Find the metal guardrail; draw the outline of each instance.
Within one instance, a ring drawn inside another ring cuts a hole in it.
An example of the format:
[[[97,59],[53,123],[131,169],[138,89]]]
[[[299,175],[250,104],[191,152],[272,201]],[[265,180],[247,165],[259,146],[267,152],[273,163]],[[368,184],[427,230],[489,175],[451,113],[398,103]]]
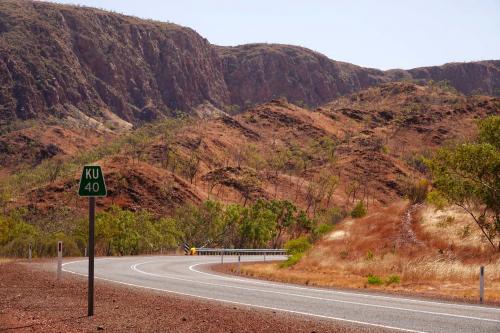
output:
[[[287,250],[283,249],[233,249],[211,248],[195,248],[195,255],[287,255]]]

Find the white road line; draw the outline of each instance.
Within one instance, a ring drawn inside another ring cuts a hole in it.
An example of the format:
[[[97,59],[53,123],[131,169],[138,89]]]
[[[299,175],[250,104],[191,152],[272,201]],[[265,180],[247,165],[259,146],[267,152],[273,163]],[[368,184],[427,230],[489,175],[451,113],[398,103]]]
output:
[[[129,286],[152,290],[165,292],[179,295],[192,297],[206,300],[215,301],[238,305],[283,312],[315,317],[319,318],[339,321],[362,325],[401,331],[415,333],[427,333],[429,332],[407,329],[390,326],[359,321],[342,318],[333,317],[298,311],[284,309],[239,302],[202,296],[174,291],[166,289],[145,286],[99,277],[94,277],[101,280]],[[73,274],[86,277],[89,275],[68,270],[63,268],[63,271]],[[66,263],[63,266],[70,264],[88,260],[83,260],[79,261],[75,261]]]
[[[157,274],[143,271],[137,268],[139,266],[151,263],[157,263],[163,261],[154,260],[152,261],[148,261],[131,265],[130,268],[134,271],[143,274],[156,277],[178,280],[186,282],[190,282],[198,284],[237,289],[251,291],[276,294],[295,297],[313,299],[330,302],[348,304],[387,309],[427,314],[439,316],[444,316],[483,321],[494,322],[500,323],[500,320],[468,316],[439,312],[412,309],[390,306],[388,306],[349,301],[339,300],[313,296],[297,294],[277,291],[243,287],[200,281],[177,277],[169,274]]]
[[[416,303],[440,305],[462,308],[468,308],[478,310],[485,310],[497,312],[500,312],[500,308],[496,308],[492,307],[450,303],[431,301],[411,299],[402,297],[397,297],[374,295],[352,292],[345,292],[333,290],[317,288],[311,288],[295,286],[286,284],[272,283],[264,281],[257,281],[253,279],[237,278],[221,275],[209,273],[197,270],[194,267],[211,264],[219,264],[218,260],[213,262],[206,262],[194,264],[188,267],[190,270],[197,273],[215,277],[230,280],[254,284],[258,284],[272,286],[281,287],[300,290],[315,291],[323,293],[327,293],[370,298],[382,299],[398,301],[404,301]]]

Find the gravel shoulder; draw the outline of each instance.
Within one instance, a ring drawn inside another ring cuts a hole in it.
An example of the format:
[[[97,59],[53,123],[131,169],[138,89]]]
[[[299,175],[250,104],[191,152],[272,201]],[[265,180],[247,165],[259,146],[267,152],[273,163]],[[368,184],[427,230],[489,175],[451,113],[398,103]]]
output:
[[[86,317],[87,284],[86,278],[64,273],[60,282],[55,279],[55,261],[43,260],[30,263],[23,261],[9,261],[0,263],[0,332],[93,332],[97,331],[118,332],[271,332],[368,332],[381,331],[365,327],[308,317],[212,302],[123,286],[99,280],[95,281],[96,295],[95,317],[90,318]]]

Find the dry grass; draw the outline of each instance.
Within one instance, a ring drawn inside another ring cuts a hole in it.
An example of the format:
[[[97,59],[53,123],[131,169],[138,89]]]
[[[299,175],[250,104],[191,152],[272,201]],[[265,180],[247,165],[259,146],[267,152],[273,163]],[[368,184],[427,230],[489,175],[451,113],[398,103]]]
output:
[[[6,258],[4,258],[0,257],[0,265],[8,263],[12,261],[12,259]]]
[[[466,268],[462,269],[458,267],[459,272],[466,271],[471,274],[475,270],[475,278],[467,281],[460,281],[460,279],[446,280],[422,278],[412,281],[404,273],[401,277],[401,283],[385,284],[389,276],[399,274],[379,275],[384,283],[378,286],[368,285],[366,276],[356,274],[346,271],[337,270],[323,271],[307,271],[299,269],[281,269],[277,264],[267,263],[259,264],[246,264],[242,266],[242,274],[251,277],[298,284],[303,284],[312,286],[346,288],[353,289],[369,289],[390,292],[400,294],[420,295],[440,298],[455,299],[472,302],[478,302],[478,269]],[[488,304],[500,304],[500,281],[494,276],[498,275],[499,263],[486,268],[485,297]],[[425,265],[408,273],[413,274],[417,271],[425,271]],[[450,273],[457,268],[452,265],[448,268]]]
[[[464,250],[470,254],[475,253],[485,254],[491,251],[490,245],[470,215],[460,208],[456,206],[450,206],[438,211],[432,207],[424,207],[420,212],[418,217],[421,223],[417,226],[420,238],[428,240],[433,246],[441,249],[446,248],[456,248],[457,251]]]
[[[295,266],[287,269],[281,269],[277,264],[249,264],[243,266],[241,273],[249,276],[293,283],[330,287],[363,288],[392,291],[399,293],[414,293],[473,301],[478,301],[479,266],[485,265],[485,291],[489,302],[500,302],[500,254],[492,252],[483,244],[481,237],[476,237],[477,230],[473,230],[466,241],[453,243],[456,232],[469,221],[461,219],[459,212],[455,211],[454,226],[448,226],[449,235],[434,227],[440,221],[425,206],[413,215],[410,231],[403,227],[401,222],[407,208],[407,204],[402,202],[374,211],[365,218],[354,220],[348,219],[341,223],[336,230],[322,240]],[[381,285],[370,285],[367,279],[368,275],[375,275],[383,281]],[[399,276],[400,282],[387,283],[391,276]]]

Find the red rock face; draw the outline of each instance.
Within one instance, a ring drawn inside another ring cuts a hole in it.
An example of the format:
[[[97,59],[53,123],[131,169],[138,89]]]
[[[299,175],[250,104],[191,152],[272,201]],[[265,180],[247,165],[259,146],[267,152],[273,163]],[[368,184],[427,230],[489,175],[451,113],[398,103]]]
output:
[[[274,98],[285,97],[295,103],[315,106],[331,100],[336,97],[359,90],[365,87],[388,81],[383,71],[359,67],[346,63],[331,60],[323,55],[304,48],[286,45],[268,44],[253,44],[234,47],[217,48],[222,59],[225,79],[231,94],[231,99],[234,104],[242,105],[268,101]]]
[[[401,70],[382,71],[334,61],[318,53],[296,46],[268,44],[256,44],[233,47],[220,47],[212,45],[193,30],[172,24],[149,21],[93,9],[26,1],[6,0],[0,3],[0,127],[18,120],[53,117],[64,117],[79,111],[96,119],[102,118],[108,110],[134,125],[182,112],[189,112],[201,103],[208,102],[219,108],[237,104],[240,108],[283,96],[298,104],[317,106],[342,95],[384,82],[413,79],[430,80],[447,80],[460,91],[466,93],[500,94],[500,61],[449,64],[438,67],[419,68],[407,71]]]
[[[500,96],[500,60],[494,60],[490,61],[484,61],[468,63],[451,63],[440,66],[416,68],[408,71],[413,78],[418,79],[434,80],[435,81],[448,80],[452,86],[461,92],[467,94],[479,94]]]
[[[0,13],[3,21],[0,37],[0,81],[3,87],[0,92],[1,118],[4,122],[15,119],[26,119],[41,115],[56,115],[68,112],[67,105],[73,105],[91,117],[99,117],[103,108],[107,108],[123,119],[134,123],[151,120],[178,110],[187,110],[205,101],[220,107],[229,103],[229,95],[222,73],[219,57],[211,45],[194,31],[171,24],[156,23],[90,9],[36,3],[11,1],[0,4]]]
[[[233,103],[243,106],[257,102],[265,102],[277,97],[287,97],[290,101],[314,107],[329,101],[339,96],[354,92],[370,86],[393,81],[409,80],[436,81],[446,80],[459,91],[466,94],[476,93],[488,95],[500,95],[500,61],[486,61],[471,63],[452,63],[440,66],[418,68],[410,70],[395,70],[383,71],[369,68],[365,68],[342,62],[331,60],[323,55],[301,47],[285,45],[269,44],[253,44],[234,47],[221,47],[217,49],[222,58],[224,75],[228,87],[231,93],[231,99]]]

